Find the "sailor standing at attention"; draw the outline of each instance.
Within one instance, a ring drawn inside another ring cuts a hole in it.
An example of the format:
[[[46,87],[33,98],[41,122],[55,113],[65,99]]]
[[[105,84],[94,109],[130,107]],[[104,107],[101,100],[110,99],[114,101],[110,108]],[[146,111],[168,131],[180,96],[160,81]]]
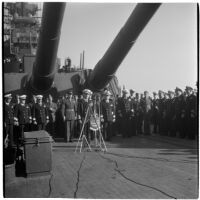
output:
[[[89,143],[91,139],[90,124],[90,118],[92,110],[92,101],[90,99],[92,92],[88,89],[84,89],[83,92],[83,98],[78,102],[77,111],[78,119],[80,123],[80,124],[84,125],[83,135],[84,133],[86,137],[87,139]],[[87,117],[86,119],[86,115],[87,113]],[[83,124],[84,122],[85,120],[85,124]]]
[[[18,98],[20,99],[20,103],[15,106],[14,110],[14,114],[15,120],[19,125],[19,134],[17,138],[20,139],[24,137],[24,133],[25,131],[29,131],[30,124],[32,123],[32,119],[31,112],[30,108],[28,104],[26,104],[26,95],[22,95]]]
[[[115,120],[115,114],[114,105],[112,101],[110,99],[111,93],[109,91],[105,91],[104,94],[105,98],[101,103],[101,110],[103,121],[103,136],[106,141],[110,141],[112,136],[112,127],[113,123]]]
[[[36,98],[37,98],[37,102],[33,107],[33,122],[36,126],[37,124],[37,130],[45,130],[46,123],[48,123],[49,119],[47,108],[45,104],[43,104],[42,100],[43,96],[41,95],[37,95]]]
[[[14,118],[14,114],[13,105],[11,104],[12,96],[11,94],[8,94],[4,95],[4,111],[5,109],[4,115],[5,119],[4,124],[4,136],[3,134],[4,143],[5,147],[12,147],[13,145],[13,130]]]

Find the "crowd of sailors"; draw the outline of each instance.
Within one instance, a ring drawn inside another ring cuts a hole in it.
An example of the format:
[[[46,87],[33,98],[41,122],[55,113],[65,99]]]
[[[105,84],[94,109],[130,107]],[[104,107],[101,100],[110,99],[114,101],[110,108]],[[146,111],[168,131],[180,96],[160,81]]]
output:
[[[4,142],[5,146],[14,146],[23,139],[23,132],[42,130],[46,130],[54,138],[59,137],[64,138],[66,142],[72,142],[79,137],[83,124],[84,126],[83,132],[90,143],[94,136],[93,132],[101,130],[103,137],[106,141],[111,141],[113,136],[120,135],[124,138],[142,134],[146,135],[157,134],[167,136],[184,138],[194,140],[197,136],[197,92],[187,85],[184,92],[178,87],[173,91],[164,92],[160,90],[153,93],[153,99],[146,90],[142,95],[132,90],[122,89],[122,95],[114,98],[107,89],[100,93],[93,93],[88,89],[84,89],[81,95],[74,95],[72,91],[69,91],[55,102],[50,94],[46,98],[41,95],[33,95],[31,100],[28,103],[26,95],[17,96],[15,103],[11,94],[4,94]]]

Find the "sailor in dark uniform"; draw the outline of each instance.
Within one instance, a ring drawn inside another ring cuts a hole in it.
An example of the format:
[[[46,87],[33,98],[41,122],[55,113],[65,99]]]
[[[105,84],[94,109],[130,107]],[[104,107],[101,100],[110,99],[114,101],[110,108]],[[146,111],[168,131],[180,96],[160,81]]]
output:
[[[151,107],[152,103],[150,98],[149,95],[148,91],[144,91],[144,96],[143,103],[142,108],[143,106],[144,120],[144,133],[145,135],[149,135],[150,133],[150,127],[151,111]]]
[[[167,108],[167,117],[168,125],[167,129],[168,127],[169,136],[174,137],[176,132],[174,131],[176,131],[175,128],[176,124],[175,115],[175,97],[174,99],[175,93],[172,91],[168,91],[169,96]]]
[[[33,110],[33,122],[36,126],[37,124],[37,130],[45,130],[46,123],[48,123],[49,119],[49,118],[46,106],[47,105],[43,104],[42,100],[43,96],[42,95],[38,95],[36,96],[37,100],[37,103],[34,105]]]
[[[164,100],[165,102],[164,96],[164,92],[160,90],[159,89],[158,95],[159,93],[158,105],[158,109],[159,113],[158,111],[159,119],[159,134],[163,135],[164,133],[164,125],[165,111],[165,107]]]
[[[74,138],[74,123],[76,115],[75,111],[76,109],[76,103],[74,99],[72,98],[73,96],[72,90],[68,92],[68,97],[63,101],[61,110],[63,119],[65,124],[65,133],[64,137],[66,142],[72,142],[73,136]]]
[[[31,99],[31,103],[30,101],[29,105],[31,112],[31,116],[33,116],[33,109],[37,101],[36,95],[32,95]],[[30,125],[30,131],[36,131],[37,129],[37,125],[33,123],[33,120],[32,123]]]
[[[24,132],[29,131],[29,126],[31,122],[32,124],[32,118],[30,108],[28,104],[26,104],[26,95],[22,95],[18,98],[20,98],[20,103],[15,106],[14,111],[14,115],[15,119],[19,125],[19,133],[18,138],[19,140],[24,137]]]
[[[152,107],[152,119],[153,127],[153,131],[156,135],[158,132],[158,119],[159,121],[158,114],[158,102],[157,93],[155,92],[153,92]]]
[[[75,112],[76,114],[74,124],[74,138],[78,138],[79,128],[77,116],[77,111],[78,99],[78,95],[74,95],[73,98],[75,102]]]
[[[132,99],[136,98],[135,97],[134,92],[135,94],[135,91],[131,89],[130,90],[130,94],[129,98]]]
[[[197,114],[196,105],[197,101],[196,103],[196,98],[194,94],[192,94],[192,90],[194,89],[190,88],[192,87],[186,86],[186,90],[185,88],[187,94],[186,101],[186,109],[187,129],[188,138],[194,140],[195,138],[195,130],[196,126],[195,119]]]
[[[92,93],[89,89],[84,89],[83,92],[83,98],[78,101],[77,112],[78,119],[80,123],[80,124],[84,125],[83,135],[84,133],[86,137],[88,141],[89,143],[91,139],[90,123],[90,119],[92,108],[93,105],[91,100],[90,100]],[[87,113],[87,118],[85,118],[86,116]],[[82,123],[86,122],[85,123],[85,124]]]
[[[119,99],[117,107],[117,111],[121,114],[118,115],[121,117],[122,121],[122,131],[123,131],[122,135],[124,138],[127,137],[131,137],[132,134],[131,131],[130,127],[131,113],[132,115],[131,110],[131,101],[128,97],[129,95],[129,91],[126,89],[125,88],[122,92],[123,94],[122,98]]]
[[[104,99],[101,103],[101,110],[103,125],[103,136],[106,141],[110,141],[112,136],[112,125],[115,120],[115,114],[114,105],[112,101],[110,99],[111,93],[109,91],[105,91],[104,94]]]
[[[134,104],[135,106],[134,112],[136,121],[136,132],[137,134],[141,134],[142,132],[143,115],[143,113],[142,108],[140,102],[140,97],[139,93],[136,93],[135,98]]]
[[[130,94],[129,98],[131,101],[131,112],[130,127],[131,135],[135,136],[136,134],[136,103],[134,94],[135,92],[134,90],[130,89]]]
[[[184,138],[185,138],[186,134],[186,102],[183,95],[183,91],[179,88],[177,86],[175,90],[176,94],[175,103],[176,121],[176,127],[177,125],[176,129],[179,133],[179,137]]]
[[[5,110],[4,115],[4,135],[3,133],[4,145],[6,147],[12,147],[14,145],[13,134],[14,115],[13,105],[11,104],[12,96],[11,94],[7,94],[5,95],[4,96],[4,112]]]

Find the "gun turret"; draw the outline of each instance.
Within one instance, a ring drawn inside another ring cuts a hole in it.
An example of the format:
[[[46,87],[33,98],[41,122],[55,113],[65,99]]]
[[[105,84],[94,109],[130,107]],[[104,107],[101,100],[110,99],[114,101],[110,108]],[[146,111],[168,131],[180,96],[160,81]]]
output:
[[[161,3],[142,3],[137,5],[130,16],[127,21],[114,40],[104,55],[96,65],[94,69],[86,83],[88,87],[94,91],[98,91],[104,88],[109,82],[113,77],[118,68],[123,60],[127,54],[146,25],[157,10],[159,8],[160,4]]]
[[[30,80],[31,86],[34,90],[41,92],[48,91],[46,90],[50,89],[53,83],[55,74],[55,65],[56,61],[57,53],[60,37],[60,31],[61,27],[66,3],[60,2],[51,2],[49,3],[44,3],[43,8],[42,21],[41,25],[41,29],[39,37],[38,49],[37,50],[35,63],[33,67],[32,75]]]

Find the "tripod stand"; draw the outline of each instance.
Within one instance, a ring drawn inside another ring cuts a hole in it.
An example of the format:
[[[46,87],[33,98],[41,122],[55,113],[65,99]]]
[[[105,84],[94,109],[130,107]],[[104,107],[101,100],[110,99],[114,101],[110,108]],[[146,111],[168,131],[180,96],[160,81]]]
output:
[[[84,130],[85,124],[91,119],[86,119],[88,118],[88,114],[90,110],[91,115],[93,118],[96,125],[97,129],[93,129],[91,130],[95,131],[95,137],[96,147],[100,147],[100,150],[103,151],[107,151],[107,149],[102,135],[100,126],[97,122],[97,120],[94,112],[91,108],[90,105],[88,105],[86,113],[82,127],[81,131],[76,147],[75,151],[76,153],[78,148],[80,145],[80,153],[82,150],[84,139],[87,144],[90,151],[92,151],[91,147],[88,141],[84,132]],[[97,136],[97,130],[99,134]]]

